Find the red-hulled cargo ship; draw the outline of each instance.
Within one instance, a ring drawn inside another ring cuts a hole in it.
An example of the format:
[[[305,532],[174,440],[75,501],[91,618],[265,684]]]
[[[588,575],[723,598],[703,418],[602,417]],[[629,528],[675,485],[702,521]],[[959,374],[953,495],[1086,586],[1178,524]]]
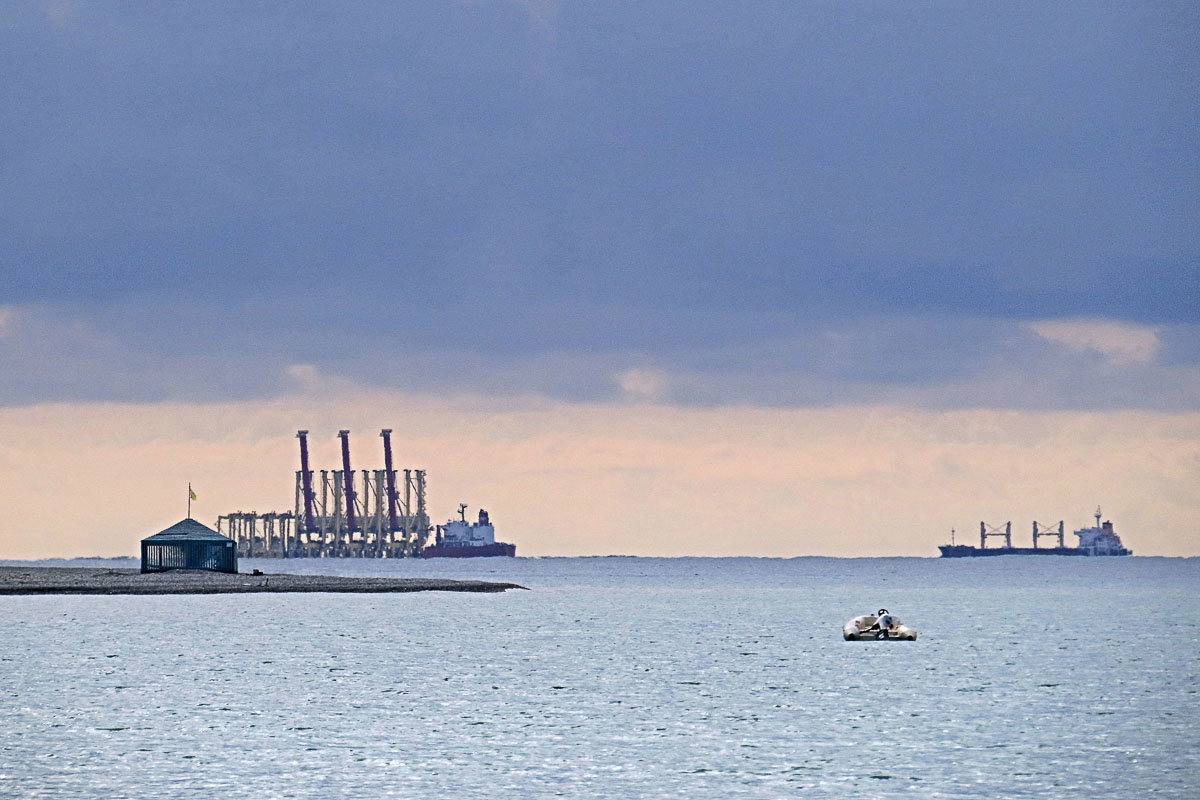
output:
[[[422,553],[423,558],[448,557],[453,558],[498,556],[513,557],[516,549],[514,544],[495,541],[493,526],[486,511],[480,508],[477,523],[468,523],[465,519],[466,504],[461,504],[459,510],[461,520],[450,520],[444,525],[436,526],[436,544],[425,547]]]

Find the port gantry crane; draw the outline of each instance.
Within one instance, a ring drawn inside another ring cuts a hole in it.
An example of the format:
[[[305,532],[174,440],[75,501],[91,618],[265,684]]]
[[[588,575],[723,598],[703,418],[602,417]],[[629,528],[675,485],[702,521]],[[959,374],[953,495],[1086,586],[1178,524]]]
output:
[[[217,526],[237,542],[242,557],[420,557],[432,529],[426,508],[426,472],[418,469],[404,469],[403,499],[397,486],[398,473],[393,464],[390,429],[382,429],[384,470],[361,470],[361,476],[356,476],[350,461],[349,430],[339,430],[342,470],[321,470],[318,481],[310,465],[308,430],[299,430],[300,469],[296,472],[294,511],[282,513],[236,512],[218,517]]]

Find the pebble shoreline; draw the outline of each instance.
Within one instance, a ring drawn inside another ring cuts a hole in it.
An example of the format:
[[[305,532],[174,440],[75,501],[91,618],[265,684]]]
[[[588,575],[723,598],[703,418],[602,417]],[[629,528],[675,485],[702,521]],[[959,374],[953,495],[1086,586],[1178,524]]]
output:
[[[176,594],[275,593],[389,593],[426,591],[493,592],[527,588],[516,584],[470,580],[456,580],[436,578],[373,578],[316,575],[223,573],[193,570],[178,570],[143,574],[138,569],[0,566],[0,595],[69,594],[122,594],[161,595]]]

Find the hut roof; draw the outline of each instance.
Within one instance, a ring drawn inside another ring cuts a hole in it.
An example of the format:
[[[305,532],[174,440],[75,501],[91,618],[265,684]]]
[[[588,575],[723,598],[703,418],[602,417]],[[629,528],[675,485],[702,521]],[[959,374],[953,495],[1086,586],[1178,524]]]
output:
[[[148,537],[142,541],[233,541],[193,519],[187,518],[154,535]]]

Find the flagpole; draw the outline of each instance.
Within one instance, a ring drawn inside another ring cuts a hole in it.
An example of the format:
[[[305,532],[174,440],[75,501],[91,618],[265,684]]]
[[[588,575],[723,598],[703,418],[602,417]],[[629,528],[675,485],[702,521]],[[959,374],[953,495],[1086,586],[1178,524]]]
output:
[[[190,509],[191,505],[192,489],[189,481],[188,488],[188,505],[187,518],[191,519]]]

